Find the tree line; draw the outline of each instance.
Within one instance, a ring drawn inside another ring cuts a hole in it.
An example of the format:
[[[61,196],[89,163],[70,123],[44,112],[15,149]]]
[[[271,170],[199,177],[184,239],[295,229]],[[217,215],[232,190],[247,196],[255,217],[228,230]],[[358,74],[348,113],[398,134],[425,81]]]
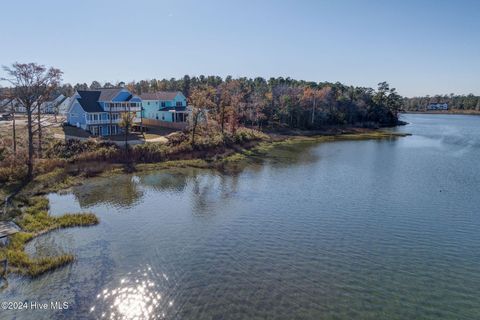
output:
[[[448,95],[440,95],[408,98],[404,98],[404,106],[405,110],[412,111],[424,111],[426,108],[426,106],[432,103],[448,103],[449,109],[458,110],[471,110],[480,111],[480,96],[476,96],[472,94],[464,95],[456,95],[452,93]]]
[[[58,87],[56,93],[71,96],[75,90],[88,90],[123,86],[136,94],[159,91],[180,91],[192,102],[195,94],[202,90],[209,92],[208,110],[210,115],[220,123],[223,131],[226,124],[234,127],[241,124],[261,127],[268,126],[282,126],[303,129],[317,129],[327,125],[393,125],[397,123],[398,110],[402,109],[403,101],[401,96],[385,82],[379,83],[377,89],[349,86],[341,83],[315,82],[280,77],[267,79],[261,77],[251,78],[241,77],[239,78],[201,75],[192,77],[187,75],[179,79],[146,80],[127,82],[121,82],[114,84],[108,82],[102,85],[99,81],[93,81],[90,85],[78,83],[74,85],[66,84]]]

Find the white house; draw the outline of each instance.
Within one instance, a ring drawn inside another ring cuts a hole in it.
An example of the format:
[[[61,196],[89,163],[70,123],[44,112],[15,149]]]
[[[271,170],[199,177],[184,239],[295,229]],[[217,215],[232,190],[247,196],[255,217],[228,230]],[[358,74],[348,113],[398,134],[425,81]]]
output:
[[[65,99],[59,104],[57,108],[58,110],[58,114],[61,115],[66,116],[68,110],[70,106],[74,100],[74,97],[68,97]]]
[[[150,119],[173,123],[178,122],[185,123],[190,112],[187,106],[187,99],[182,92],[176,91],[157,91],[159,92],[147,93],[142,93],[140,97],[142,101],[142,117],[145,119]]]
[[[448,110],[448,104],[446,103],[429,103],[431,104],[427,105],[426,110]]]
[[[8,110],[10,112],[12,111],[12,107],[15,111],[15,113],[25,113],[26,111],[25,107],[16,99],[11,100],[9,99],[5,99],[1,101],[0,102],[0,106],[2,106],[4,110]]]
[[[48,114],[53,114],[58,112],[58,108],[60,105],[66,98],[64,95],[60,94],[58,97],[53,100],[42,103],[40,108],[41,112],[41,113]]]

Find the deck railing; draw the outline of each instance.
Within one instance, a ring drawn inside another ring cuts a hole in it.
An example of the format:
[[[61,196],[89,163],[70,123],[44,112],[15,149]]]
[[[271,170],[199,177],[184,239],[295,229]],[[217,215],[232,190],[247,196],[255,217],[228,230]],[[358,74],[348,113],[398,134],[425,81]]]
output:
[[[109,120],[110,119],[106,119],[88,120],[87,118],[86,123],[86,124],[90,125],[101,124],[108,124],[112,123],[113,124],[117,124],[121,122],[121,117],[118,117],[120,118]],[[141,121],[142,120],[138,117],[135,117],[133,120],[134,123],[140,123]]]
[[[140,106],[136,107],[120,106],[115,106],[109,107],[111,106],[105,106],[104,110],[107,112],[139,112],[141,111],[141,107]]]
[[[141,111],[141,105],[140,103],[122,102],[114,102],[110,103],[105,103],[104,105],[104,109],[105,111],[118,112],[129,112],[127,111],[133,112],[137,112]]]
[[[111,119],[106,119],[88,120],[87,118],[86,123],[89,124],[107,124],[111,123],[115,124],[119,123],[121,119],[119,117],[118,119],[114,119],[110,120]]]

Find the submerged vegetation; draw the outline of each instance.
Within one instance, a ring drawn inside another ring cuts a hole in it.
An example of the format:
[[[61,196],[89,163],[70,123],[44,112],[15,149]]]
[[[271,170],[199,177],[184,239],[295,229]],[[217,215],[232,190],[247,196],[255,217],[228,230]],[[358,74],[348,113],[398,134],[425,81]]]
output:
[[[34,277],[74,261],[74,256],[70,254],[66,254],[50,257],[31,258],[24,250],[26,243],[35,237],[55,229],[79,226],[89,226],[98,224],[99,220],[93,213],[84,213],[66,214],[56,217],[49,215],[48,210],[48,199],[38,196],[29,199],[27,204],[28,206],[24,211],[17,219],[17,223],[23,230],[11,236],[7,245],[0,248],[0,259],[8,259],[9,267],[8,272],[14,272]]]

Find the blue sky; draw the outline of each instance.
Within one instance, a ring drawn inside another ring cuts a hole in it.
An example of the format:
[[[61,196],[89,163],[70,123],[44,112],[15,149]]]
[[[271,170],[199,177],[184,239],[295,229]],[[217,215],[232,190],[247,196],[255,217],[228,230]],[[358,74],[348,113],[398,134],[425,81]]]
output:
[[[353,1],[331,0],[327,1],[251,0],[232,1],[190,0],[138,0],[134,1],[86,0],[72,2],[55,0],[31,1],[16,0],[2,2],[0,22],[0,64],[5,65],[15,62],[36,62],[57,67],[64,71],[64,80],[72,83],[96,80],[114,82],[158,78],[181,77],[185,74],[196,75],[287,77],[316,81],[338,81],[348,84],[375,87],[378,82],[386,80],[403,95],[410,96],[442,93],[480,94],[480,1],[459,0]]]

